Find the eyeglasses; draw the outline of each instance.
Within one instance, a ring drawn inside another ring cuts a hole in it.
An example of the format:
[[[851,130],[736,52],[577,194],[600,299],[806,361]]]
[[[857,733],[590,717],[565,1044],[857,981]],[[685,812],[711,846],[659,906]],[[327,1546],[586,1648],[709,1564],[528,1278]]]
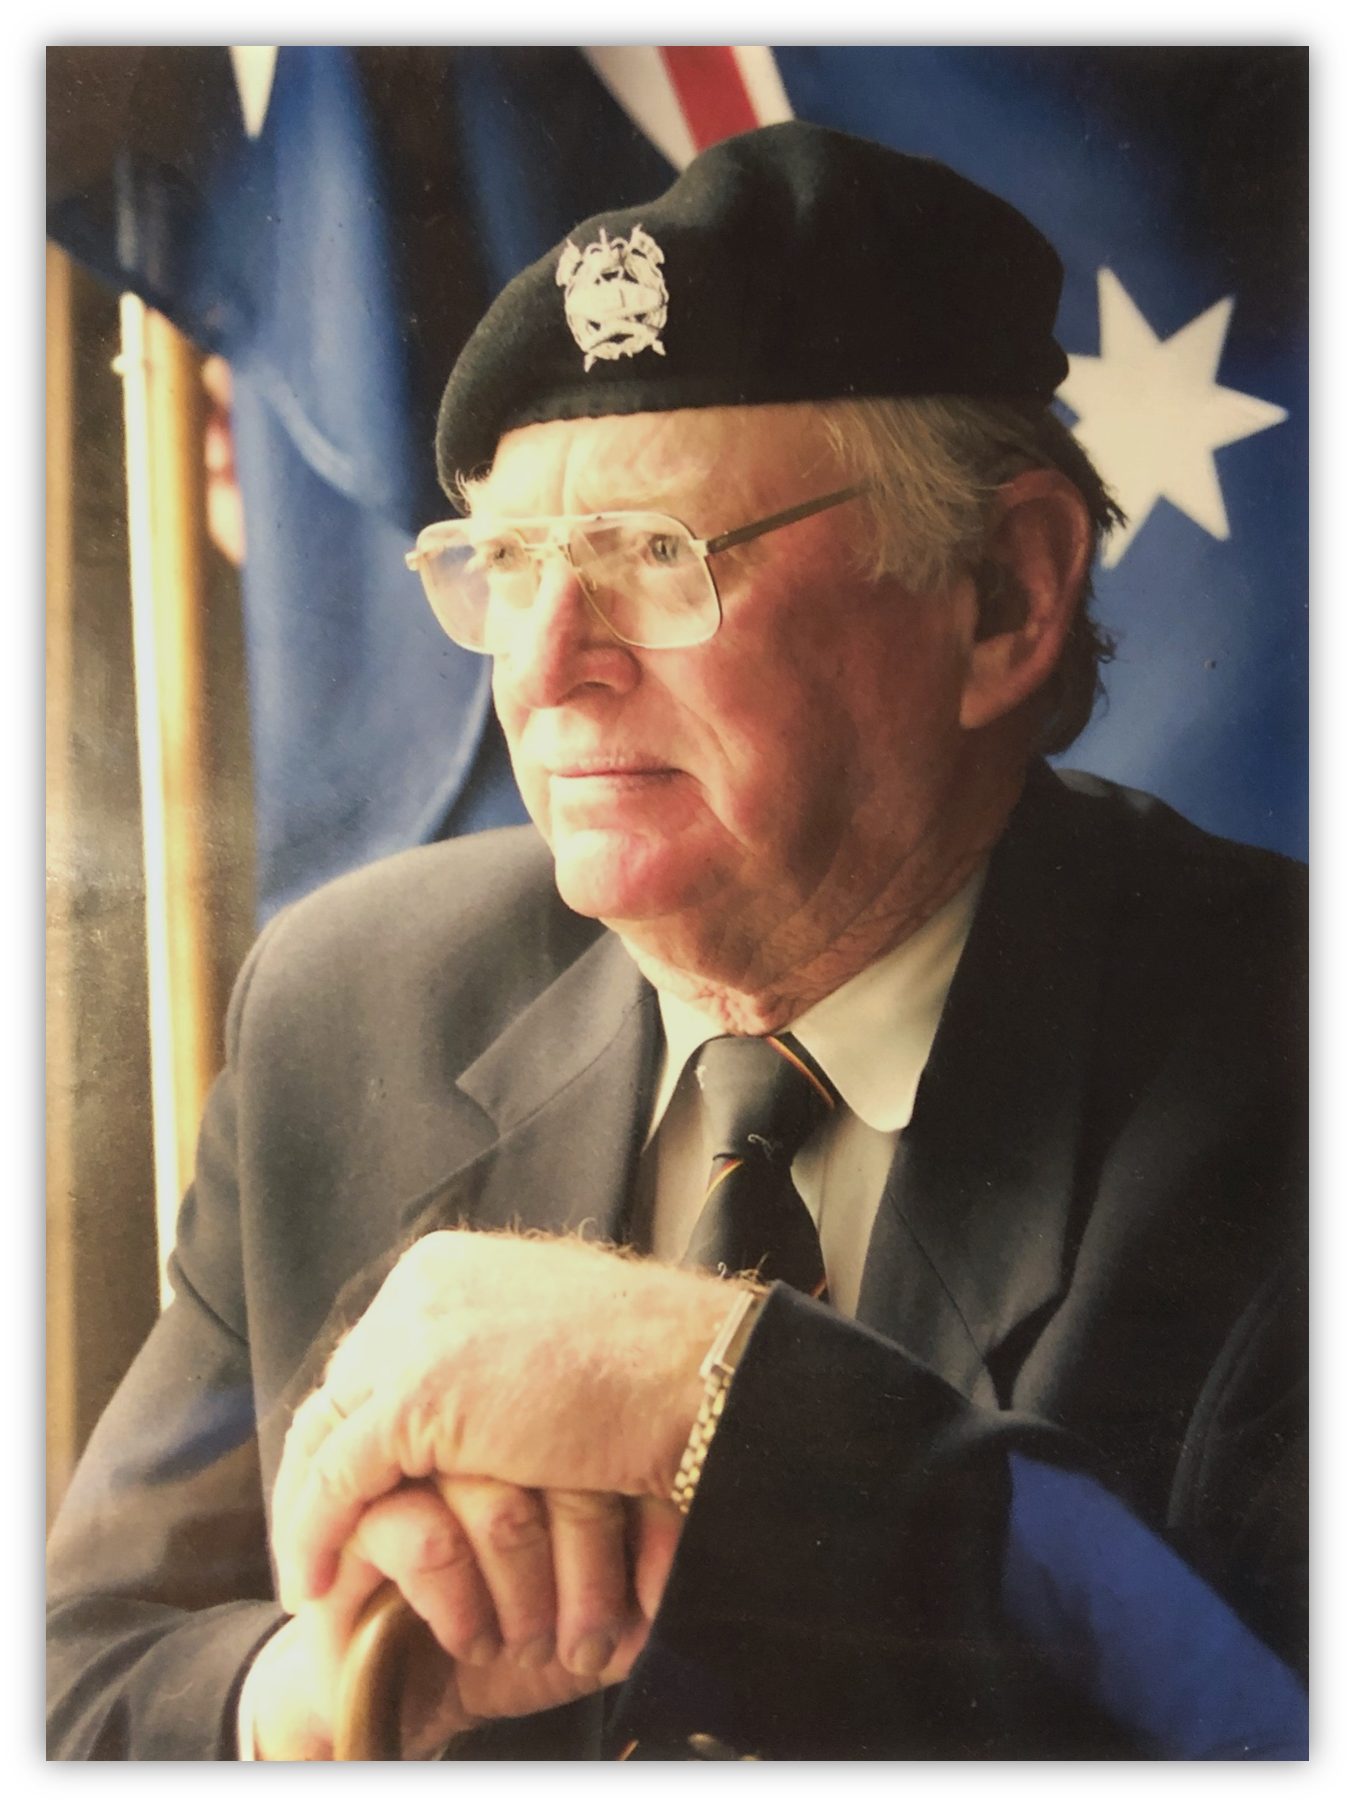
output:
[[[806,502],[707,540],[698,539],[677,519],[658,512],[611,512],[585,516],[506,519],[479,516],[434,524],[423,530],[405,563],[419,574],[435,615],[448,636],[468,650],[493,654],[509,652],[538,595],[547,559],[564,558],[597,619],[622,643],[648,651],[686,647],[709,641],[721,625],[722,607],[708,560],[718,554],[862,495],[868,486],[860,484]]]

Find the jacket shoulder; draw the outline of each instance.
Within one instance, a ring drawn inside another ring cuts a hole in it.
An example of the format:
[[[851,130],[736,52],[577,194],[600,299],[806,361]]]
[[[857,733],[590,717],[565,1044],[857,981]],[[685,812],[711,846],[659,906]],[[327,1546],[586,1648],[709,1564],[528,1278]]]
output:
[[[1085,856],[1116,861],[1122,868],[1128,893],[1146,910],[1173,912],[1181,929],[1195,916],[1275,935],[1291,946],[1303,943],[1307,903],[1307,868],[1300,862],[1272,851],[1219,836],[1196,825],[1157,797],[1080,770],[1044,771],[1032,785],[1041,814],[1047,812],[1055,833],[1069,836]]]
[[[1301,1071],[1306,1024],[1307,870],[1297,861],[1208,833],[1153,796],[1083,773],[1038,766],[992,858],[989,879],[966,953],[969,987],[983,997],[995,984],[1010,988],[1031,1009],[1032,985],[1059,988],[1074,983],[1095,1018],[1097,1044],[1122,1074],[1132,1068],[1141,1082],[1167,1050],[1193,1034],[1240,1058],[1244,1050],[1291,1076]],[[1032,976],[1032,961],[1043,947],[1042,981]]]
[[[467,1059],[474,1057],[475,1025],[501,1023],[528,1005],[605,932],[602,925],[568,910],[555,888],[551,852],[531,827],[493,830],[403,852],[338,878],[281,911],[260,935],[237,985],[227,1037],[233,1043],[246,1009],[255,1021],[317,1016],[333,1027],[342,1019],[388,1022],[403,1011],[411,1022],[425,1015],[433,997],[465,1027]]]

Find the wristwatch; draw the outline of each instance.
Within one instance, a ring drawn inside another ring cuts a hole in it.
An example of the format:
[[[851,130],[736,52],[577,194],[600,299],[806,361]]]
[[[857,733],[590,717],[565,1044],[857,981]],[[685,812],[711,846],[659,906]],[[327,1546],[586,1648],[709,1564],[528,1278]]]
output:
[[[705,1385],[703,1398],[676,1474],[670,1498],[684,1516],[688,1513],[722,1413],[733,1373],[770,1289],[764,1286],[739,1285],[739,1294],[701,1365],[699,1373]]]

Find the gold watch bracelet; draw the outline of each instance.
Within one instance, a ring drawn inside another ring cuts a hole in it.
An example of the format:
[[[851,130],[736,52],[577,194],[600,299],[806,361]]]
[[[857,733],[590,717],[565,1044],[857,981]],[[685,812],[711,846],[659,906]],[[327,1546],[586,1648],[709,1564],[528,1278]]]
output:
[[[684,1516],[688,1513],[724,1408],[733,1374],[770,1288],[743,1286],[700,1366],[699,1374],[704,1383],[704,1394],[670,1492],[670,1499]]]

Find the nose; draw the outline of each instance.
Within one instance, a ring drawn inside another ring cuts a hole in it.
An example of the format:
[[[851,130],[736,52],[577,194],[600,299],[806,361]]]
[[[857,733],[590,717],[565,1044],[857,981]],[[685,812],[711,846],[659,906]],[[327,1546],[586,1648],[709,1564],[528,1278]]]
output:
[[[554,707],[581,687],[596,686],[618,691],[631,688],[639,671],[632,651],[615,637],[590,604],[578,574],[564,553],[545,557],[536,599],[517,624],[509,650],[496,658],[495,688],[509,688],[519,704],[536,709]]]

